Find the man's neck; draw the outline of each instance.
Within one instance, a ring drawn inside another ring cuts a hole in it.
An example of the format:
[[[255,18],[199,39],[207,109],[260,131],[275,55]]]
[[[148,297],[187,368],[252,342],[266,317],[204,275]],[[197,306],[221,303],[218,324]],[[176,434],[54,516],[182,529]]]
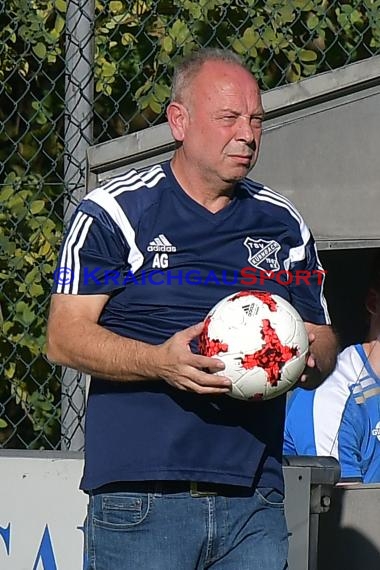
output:
[[[363,346],[369,361],[373,369],[377,376],[380,376],[380,334],[378,338],[364,343]]]
[[[187,194],[195,201],[213,213],[220,211],[230,203],[234,194],[234,185],[226,182],[209,180],[205,177],[200,175],[195,167],[185,168],[182,160],[175,154],[171,162],[172,171],[177,181],[186,194]]]

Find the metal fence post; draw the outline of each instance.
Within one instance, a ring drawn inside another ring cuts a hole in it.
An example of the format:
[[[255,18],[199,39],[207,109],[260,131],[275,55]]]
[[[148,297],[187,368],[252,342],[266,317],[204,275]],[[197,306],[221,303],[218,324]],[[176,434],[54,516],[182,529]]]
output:
[[[65,225],[69,220],[75,207],[85,193],[86,148],[93,142],[93,65],[94,51],[93,46],[95,13],[94,0],[69,0],[67,5],[66,26],[66,63],[65,86],[65,152],[64,167],[65,199]],[[86,376],[68,368],[63,370],[62,377],[62,400],[61,415],[62,449],[76,451],[83,449],[84,437],[83,423],[86,391]]]

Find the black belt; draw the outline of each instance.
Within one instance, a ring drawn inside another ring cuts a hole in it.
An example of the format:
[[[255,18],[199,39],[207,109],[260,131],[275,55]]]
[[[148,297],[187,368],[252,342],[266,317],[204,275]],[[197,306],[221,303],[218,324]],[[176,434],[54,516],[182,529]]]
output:
[[[184,493],[188,492],[192,497],[217,496],[215,495],[227,496],[251,496],[254,492],[254,488],[235,485],[229,485],[225,484],[175,480],[160,480],[158,481],[130,481],[116,482],[104,485],[92,491],[93,494],[122,492],[135,493],[169,494],[172,493]]]

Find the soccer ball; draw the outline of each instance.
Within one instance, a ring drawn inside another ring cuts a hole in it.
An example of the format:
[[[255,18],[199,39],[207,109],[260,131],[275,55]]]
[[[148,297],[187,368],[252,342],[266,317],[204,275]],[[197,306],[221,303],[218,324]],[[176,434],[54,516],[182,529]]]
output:
[[[229,295],[216,304],[206,316],[203,330],[199,338],[199,348],[201,354],[221,359],[225,365],[225,369],[217,374],[227,376],[232,382],[231,396],[242,400],[267,400],[283,394],[296,383],[305,368],[309,347],[308,335],[303,321],[292,305],[279,296],[267,292],[248,290]]]

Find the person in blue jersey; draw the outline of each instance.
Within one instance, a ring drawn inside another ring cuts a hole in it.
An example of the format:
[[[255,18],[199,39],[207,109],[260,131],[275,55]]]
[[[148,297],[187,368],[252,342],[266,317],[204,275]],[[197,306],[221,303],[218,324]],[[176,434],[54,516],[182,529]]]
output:
[[[333,456],[339,461],[341,469],[341,483],[363,482],[368,483],[380,483],[380,285],[380,251],[374,258],[366,304],[369,317],[369,330],[365,343],[352,345],[343,350],[338,356],[336,368],[318,389],[307,392],[296,388],[289,399],[285,425],[284,448],[284,455],[304,455]]]
[[[228,51],[202,49],[188,56],[175,70],[167,119],[177,147],[171,160],[139,171],[131,170],[112,178],[86,196],[75,212],[61,249],[48,324],[47,352],[50,360],[91,374],[86,416],[85,465],[80,487],[89,495],[86,538],[89,568],[93,570],[151,570],[240,569],[283,570],[286,566],[288,542],[283,500],[282,449],[285,398],[258,403],[239,401],[229,397],[230,379],[213,374],[224,369],[220,360],[199,355],[196,344],[209,308],[228,294],[254,288],[276,293],[291,301],[303,317],[310,335],[310,357],[301,379],[305,385],[321,381],[334,367],[336,346],[319,278],[321,270],[311,232],[290,202],[272,190],[246,178],[258,157],[264,113],[258,83],[236,55]],[[310,283],[283,283],[276,279],[254,282],[255,275],[241,271],[248,267],[266,275],[271,268],[310,272]]]

